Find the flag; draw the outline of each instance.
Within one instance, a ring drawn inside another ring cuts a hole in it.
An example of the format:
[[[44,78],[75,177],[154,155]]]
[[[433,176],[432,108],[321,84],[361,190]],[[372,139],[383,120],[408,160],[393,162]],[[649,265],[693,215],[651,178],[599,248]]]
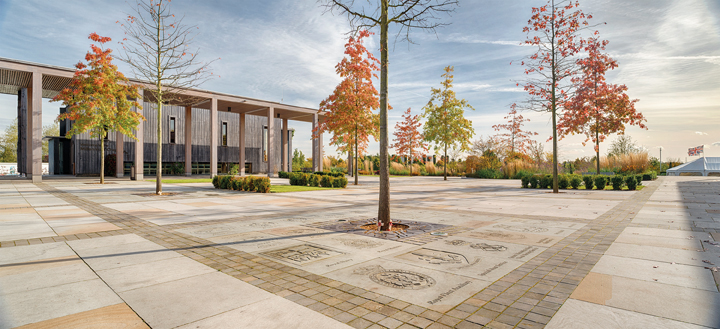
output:
[[[697,147],[691,148],[688,149],[688,156],[696,156],[700,154],[700,153],[704,153],[704,145],[702,145]]]

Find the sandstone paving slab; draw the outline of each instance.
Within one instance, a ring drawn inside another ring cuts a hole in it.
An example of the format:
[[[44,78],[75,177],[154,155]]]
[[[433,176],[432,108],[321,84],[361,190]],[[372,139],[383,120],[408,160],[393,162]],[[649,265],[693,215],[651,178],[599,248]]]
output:
[[[552,318],[545,328],[552,329],[567,329],[590,328],[604,329],[631,328],[678,329],[704,329],[708,327],[672,320],[658,316],[649,315],[645,314],[602,305],[595,304],[569,298]]]
[[[208,238],[207,239],[213,242],[241,251],[251,253],[256,253],[268,249],[275,249],[300,243],[300,241],[292,238],[278,236],[261,232],[262,231],[254,231],[252,232],[247,232],[220,236]]]
[[[671,230],[655,228],[633,227],[628,227],[624,229],[623,233],[635,235],[650,236],[664,238],[687,239],[695,239],[706,240],[710,238],[710,234],[703,232],[696,232],[675,230]]]
[[[122,292],[145,287],[198,275],[215,272],[216,270],[185,257],[177,257],[157,261],[98,271],[96,273],[100,277],[116,292]]]
[[[688,234],[688,238],[675,238],[661,237],[637,234],[627,232],[623,232],[616,238],[615,242],[630,244],[650,246],[681,249],[686,250],[701,250],[702,246],[699,239],[695,238],[694,235]]]
[[[109,236],[100,238],[68,241],[67,244],[71,246],[73,250],[78,251],[82,251],[90,249],[113,246],[117,246],[136,243],[146,242],[147,240],[135,234],[124,234],[120,235]]]
[[[263,300],[226,312],[178,327],[178,329],[201,329],[205,328],[209,329],[222,328],[245,328],[249,329],[262,328],[276,328],[281,324],[290,324],[293,329],[342,328],[353,328],[345,324],[283,298],[274,297]]]
[[[372,292],[398,299],[441,312],[445,312],[451,309],[490,284],[490,282],[433,270],[407,264],[400,264],[395,261],[383,259],[376,259],[360,264],[328,273],[325,276],[342,282],[366,289]]]
[[[76,257],[76,253],[64,243],[60,242],[48,243],[9,248],[0,248],[0,265],[7,265],[11,266],[26,263],[49,259],[54,259],[66,257]]]
[[[715,264],[720,263],[720,247],[712,246],[706,251],[702,252],[695,250],[685,250],[673,248],[667,248],[652,246],[643,246],[616,242],[611,245],[605,253],[605,255],[654,261],[657,265],[674,263],[688,265],[704,267],[710,265],[702,261],[707,260]]]
[[[132,290],[118,293],[125,301],[144,320],[153,328],[172,328],[200,320],[260,301],[275,297],[273,294],[219,272],[213,272]]]
[[[43,237],[58,236],[47,223],[40,218],[32,220],[8,221],[0,222],[0,241],[5,241],[38,238]]]
[[[528,245],[547,247],[551,246],[561,240],[561,237],[555,236],[530,233],[524,233],[495,229],[495,230],[484,227],[467,232],[464,232],[457,235],[459,237],[465,237],[490,240],[501,242],[505,242]]]
[[[525,218],[509,217],[502,217],[497,221],[510,225],[515,225],[519,224],[526,225],[543,227],[552,228],[560,228],[577,230],[587,225],[583,223],[573,222],[558,221],[552,220],[541,220]]]
[[[560,237],[564,237],[570,235],[577,230],[566,228],[549,227],[541,224],[517,223],[511,223],[502,221],[501,223],[494,224],[486,227],[485,229],[491,230],[490,229],[503,231],[524,233],[528,233]]]
[[[521,261],[528,261],[548,248],[525,245],[466,237],[457,237],[453,236],[448,238],[432,242],[424,245],[423,248],[459,253],[471,258],[478,257],[485,257],[500,258]]]
[[[121,228],[111,223],[103,222],[105,223],[100,223],[77,225],[69,225],[65,226],[53,227],[54,231],[59,235],[68,235],[90,233],[94,232],[98,232],[111,231],[120,229]]]
[[[67,328],[114,328],[137,329],[145,329],[150,328],[128,307],[126,303],[121,303],[86,311],[72,314],[34,323],[21,327],[25,329]]]
[[[718,292],[714,280],[710,271],[702,267],[678,264],[659,263],[655,261],[620,257],[605,255],[597,262],[591,271],[598,273],[652,282],[656,282],[690,288]]]
[[[407,252],[391,257],[384,257],[384,259],[396,262],[408,264],[441,272],[456,274],[476,279],[486,280],[491,282],[497,280],[524,263],[525,262],[479,254],[470,250],[460,250],[454,252],[425,248],[420,248],[415,250]]]
[[[0,309],[3,315],[0,319],[0,328],[10,328],[51,319],[121,303],[122,301],[101,279],[96,279],[59,285],[55,286],[4,295],[0,299]]]
[[[718,326],[718,315],[717,311],[720,307],[720,293],[706,290],[683,287],[679,286],[590,272],[583,280],[573,293],[570,298],[588,302],[675,320],[713,328]]]
[[[0,212],[0,222],[9,221],[32,220],[39,218],[38,212],[37,212],[32,208],[20,208],[16,209],[6,209]]]
[[[176,252],[168,250],[162,246],[146,240],[147,241],[118,245],[111,245],[89,249],[76,250],[78,255],[91,267],[96,271],[150,262],[182,256]],[[68,241],[71,246],[74,241]]]
[[[95,273],[84,264],[81,259],[76,256],[68,256],[27,263],[0,265],[0,296],[46,288],[71,283],[97,279]]]

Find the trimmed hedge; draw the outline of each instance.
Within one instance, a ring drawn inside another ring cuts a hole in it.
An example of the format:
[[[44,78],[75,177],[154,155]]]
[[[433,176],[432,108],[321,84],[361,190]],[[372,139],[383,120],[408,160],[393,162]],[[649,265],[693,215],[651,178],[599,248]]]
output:
[[[606,176],[602,175],[598,175],[594,176],[594,181],[595,185],[598,190],[604,190],[608,182],[608,178]]]
[[[653,171],[649,171],[642,174],[642,180],[644,180],[648,181],[657,179],[657,172]]]
[[[625,179],[624,178],[624,177],[619,175],[615,175],[610,178],[613,189],[614,190],[621,190],[624,184]]]
[[[586,175],[582,177],[582,179],[586,190],[592,190],[594,186],[593,176],[589,175]]]
[[[567,175],[558,175],[558,188],[561,189],[566,189],[569,187],[570,183],[570,181]]]
[[[582,182],[582,179],[577,175],[571,175],[570,180],[570,185],[572,188],[577,190]]]
[[[279,171],[278,173],[278,177],[281,178],[289,178],[289,173],[284,171]]]
[[[252,192],[255,191],[261,193],[269,193],[271,185],[270,179],[267,177],[248,176],[244,177],[232,176],[229,175],[225,176],[214,176],[212,181],[215,188]]]
[[[552,175],[548,175],[550,174],[542,176],[541,176],[539,184],[540,188],[552,188],[553,183],[553,179]]]
[[[324,175],[299,173],[294,172],[289,174],[290,184],[297,186],[307,186],[309,185],[315,187],[337,187],[346,188],[348,181],[344,174],[340,173],[325,173]]]
[[[535,175],[534,175],[529,178],[529,183],[531,188],[538,188],[539,182],[539,177]]]
[[[521,179],[521,183],[523,188],[528,188],[530,177],[528,176],[522,176]]]
[[[638,180],[636,176],[635,175],[631,175],[626,177],[625,178],[625,182],[629,190],[636,190],[638,182]]]

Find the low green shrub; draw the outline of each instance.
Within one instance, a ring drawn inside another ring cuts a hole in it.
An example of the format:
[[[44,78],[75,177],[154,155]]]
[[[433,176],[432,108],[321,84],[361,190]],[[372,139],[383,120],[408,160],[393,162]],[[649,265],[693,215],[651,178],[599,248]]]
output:
[[[540,188],[552,188],[553,182],[553,180],[552,175],[548,175],[550,174],[541,176],[540,181]]]
[[[254,180],[254,185],[256,192],[261,193],[269,193],[270,191],[271,183],[269,178],[267,177],[256,177]]]
[[[331,185],[333,185],[332,183],[335,178],[328,175],[325,175],[324,177],[323,175],[319,182],[322,187],[334,187]]]
[[[592,190],[593,186],[594,186],[593,181],[593,176],[589,175],[584,175],[586,176],[582,176],[582,179],[586,190]]]
[[[489,169],[480,169],[482,170],[478,170],[474,173],[467,174],[464,176],[472,178],[491,179],[495,179],[502,178],[502,172],[497,170]],[[438,175],[442,176],[442,171],[440,171]]]
[[[229,188],[229,184],[232,177],[232,176],[223,175],[225,176],[221,176],[219,180],[219,188],[222,189],[227,189]]]
[[[216,189],[219,188],[219,175],[218,177],[217,175],[212,178],[212,184]]]
[[[604,190],[608,182],[608,178],[606,176],[602,175],[598,175],[594,176],[594,181],[595,185],[598,190]]]
[[[568,188],[570,184],[570,180],[568,176],[566,175],[558,175],[558,188],[561,189],[566,189]]]
[[[610,178],[613,189],[614,190],[621,190],[625,180],[623,176],[619,175],[615,175]],[[631,177],[633,176],[628,176]]]
[[[242,191],[243,184],[244,178],[242,177],[233,177],[231,180],[231,189],[234,190],[238,191]]]
[[[634,175],[632,176],[636,179],[637,185],[637,186],[641,186],[642,184],[642,175]]]
[[[530,177],[526,176],[522,176],[520,179],[521,179],[521,182],[522,188],[528,188],[528,184],[529,184]]]
[[[570,178],[570,185],[572,188],[577,190],[582,182],[583,182],[579,175],[572,175]]]
[[[246,178],[245,176],[246,187],[244,190],[248,192],[252,192],[256,191],[256,178],[253,176],[247,176]]]
[[[323,175],[311,174],[310,173],[308,181],[309,185],[313,187],[318,187],[320,184],[320,180],[322,176]]]
[[[532,175],[534,176],[530,176],[529,181],[530,187],[533,188],[538,188],[539,182],[539,177],[536,175]]]
[[[348,180],[344,175],[340,177],[336,177],[335,181],[334,182],[333,184],[334,188],[336,183],[337,185],[337,187],[342,188],[346,188],[346,187],[348,183]]]
[[[649,181],[657,179],[657,172],[653,171],[649,171],[642,174],[642,180],[647,181]]]
[[[637,185],[638,181],[636,177],[634,175],[630,175],[625,178],[625,183],[627,186],[629,190],[636,190]]]
[[[278,177],[281,178],[289,178],[289,173],[284,171],[279,171],[278,173]]]
[[[519,170],[510,178],[515,179],[522,179],[522,177],[528,177],[533,175],[532,173],[524,170]]]

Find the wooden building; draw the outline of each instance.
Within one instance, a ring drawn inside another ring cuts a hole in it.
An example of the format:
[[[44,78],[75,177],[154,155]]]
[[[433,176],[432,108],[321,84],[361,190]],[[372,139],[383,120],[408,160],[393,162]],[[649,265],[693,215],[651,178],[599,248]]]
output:
[[[184,89],[177,92],[174,103],[163,106],[163,161],[177,167],[181,165],[185,174],[204,173],[215,175],[220,171],[226,170],[233,164],[246,164],[239,166],[240,174],[246,174],[246,169],[254,173],[266,173],[272,177],[279,171],[291,170],[292,131],[288,127],[288,120],[311,122],[313,130],[325,116],[314,109],[197,89]],[[18,155],[18,170],[34,182],[40,182],[42,178],[41,155],[42,137],[42,98],[51,98],[70,84],[74,69],[34,63],[0,57],[0,93],[18,95],[19,140]],[[135,168],[131,175],[141,180],[145,173],[152,174],[156,169],[152,165],[156,160],[156,114],[151,92],[144,89],[153,87],[142,81],[132,80],[140,89],[143,107],[141,111],[147,120],[134,131],[137,141],[116,133],[109,133],[107,154],[122,154],[123,161],[116,161],[116,175],[121,177],[130,173],[129,168]],[[86,133],[69,140],[62,138],[52,138],[54,172],[81,175],[99,173],[99,140],[90,139]],[[322,135],[313,138],[313,170],[322,170]],[[60,132],[67,131],[69,123],[65,123]],[[115,143],[122,138],[123,143]]]

